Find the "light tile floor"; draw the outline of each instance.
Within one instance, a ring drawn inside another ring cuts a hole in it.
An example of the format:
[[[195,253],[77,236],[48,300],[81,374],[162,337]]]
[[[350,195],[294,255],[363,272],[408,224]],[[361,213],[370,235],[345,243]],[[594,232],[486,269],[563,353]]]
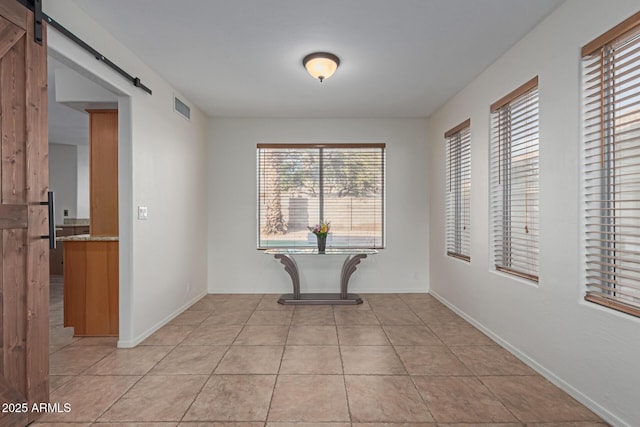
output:
[[[606,425],[593,413],[539,375],[428,294],[365,294],[363,306],[334,306],[294,307],[277,305],[275,295],[208,295],[134,349],[116,349],[114,338],[74,338],[71,331],[62,327],[61,280],[52,283],[51,327],[51,402],[71,403],[70,413],[46,414],[34,426],[56,425],[89,426],[219,426],[226,423],[242,426],[288,427],[292,425],[335,427],[397,423],[425,426],[484,425],[515,426],[532,424],[581,427]]]

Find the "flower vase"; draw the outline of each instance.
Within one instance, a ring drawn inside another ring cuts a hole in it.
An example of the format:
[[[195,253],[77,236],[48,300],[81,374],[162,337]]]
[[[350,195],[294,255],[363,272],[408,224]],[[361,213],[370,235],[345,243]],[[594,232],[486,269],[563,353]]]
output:
[[[318,253],[320,254],[324,254],[325,252],[327,235],[325,234],[317,234],[317,239]]]

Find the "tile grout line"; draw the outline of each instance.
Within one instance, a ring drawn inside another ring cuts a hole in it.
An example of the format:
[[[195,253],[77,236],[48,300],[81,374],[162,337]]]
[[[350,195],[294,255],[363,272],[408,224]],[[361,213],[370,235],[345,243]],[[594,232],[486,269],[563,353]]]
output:
[[[285,339],[284,345],[283,346],[283,350],[277,372],[275,376],[273,387],[271,391],[271,395],[269,400],[269,404],[267,408],[267,412],[265,416],[264,425],[266,426],[268,422],[269,416],[271,412],[271,408],[275,394],[275,390],[279,380],[280,376],[280,371],[282,363],[287,346],[289,335],[295,312],[295,307],[293,308],[291,317],[287,326],[287,333]]]
[[[239,334],[239,331],[232,343],[227,346],[227,348],[213,368],[211,372],[198,391],[191,402],[188,407],[180,418],[177,425],[183,422],[186,415],[192,407],[195,402],[202,392],[207,383],[210,381],[213,376],[215,371],[218,367],[228,352],[231,346]],[[207,318],[211,317],[216,309],[212,309],[210,314]],[[179,344],[175,347],[177,347],[181,344]],[[225,299],[223,302],[227,301]],[[188,336],[184,338],[186,339]]]
[[[193,332],[197,327],[196,325],[193,330],[186,335],[182,340],[175,345],[173,347],[160,361],[157,362],[129,388],[108,408],[93,422],[96,423],[101,416],[102,416],[124,397],[129,391],[151,372],[152,369],[156,366],[165,358],[185,341]],[[211,375],[205,380],[197,393],[187,409],[180,418],[180,419],[176,424],[177,426],[181,422],[184,417],[193,404],[200,393],[204,387]],[[154,347],[153,345],[148,347]],[[207,316],[208,318],[211,314]],[[196,373],[192,375],[197,375]]]
[[[463,377],[473,377],[497,400],[501,405],[513,418],[519,422],[522,422],[502,401],[497,395],[491,391],[475,372],[460,359],[456,353],[452,350],[450,345],[446,342],[434,331],[426,324],[423,319],[419,316],[415,312],[412,307],[407,304],[409,308],[424,324],[438,339],[446,348],[449,353],[469,371],[473,375]],[[427,403],[422,396],[415,382],[414,376],[411,376],[411,379],[419,394],[422,399],[427,407],[430,413],[431,412]],[[431,414],[433,419],[435,422],[435,417]]]
[[[128,389],[108,408],[94,421],[97,422],[99,418],[103,415],[116,404],[136,385],[144,378],[148,376],[151,371],[154,368],[172,352],[177,348],[187,339],[200,324],[196,325],[193,330],[188,333],[185,337],[176,344],[173,347],[162,359],[157,362],[149,369]],[[195,400],[208,380],[208,377],[203,383],[198,392],[183,415],[179,418],[181,419],[175,424],[177,425],[180,423]],[[202,376],[198,374],[191,374],[189,375],[174,375],[177,376],[188,376],[193,375]],[[153,345],[148,346],[149,347],[157,347]],[[167,376],[173,376],[171,375],[164,375]]]
[[[337,344],[341,364],[342,376],[344,390],[348,413],[350,423],[353,423],[353,416],[352,414],[348,391],[346,383],[346,376],[344,366],[344,362],[342,352],[342,346],[340,343],[340,339],[338,329],[337,321],[335,315],[335,309],[332,305],[332,311],[334,318],[335,327],[337,342],[338,346]]]
[[[391,346],[398,359],[402,365],[406,372],[409,377],[410,381],[423,404],[433,423],[437,422],[429,406],[423,397],[418,388],[413,377],[409,372],[405,364],[400,356],[397,351],[396,347],[393,343],[387,331],[381,323],[381,327]],[[407,306],[409,309],[420,321],[424,323],[420,317],[416,315],[411,308],[407,303]],[[374,316],[380,320],[374,310]]]
[[[228,346],[224,353],[220,358],[204,382],[183,414],[180,418],[178,424],[184,422],[184,418],[190,410],[195,402],[202,392],[207,383],[211,380],[214,375],[215,371],[231,347],[232,346]]]
[[[516,416],[516,414],[512,412],[506,404],[486,385],[478,375],[474,375],[474,377],[490,394],[492,396],[496,399],[496,401],[500,403],[505,410],[516,420],[524,425],[525,425],[525,422]]]
[[[132,390],[134,386],[138,384],[144,377],[145,376],[141,376],[117,398],[114,401],[111,405],[110,405],[103,411],[92,421],[91,422],[92,424],[97,423],[100,418],[105,414],[130,391]]]
[[[474,372],[460,360],[457,355],[453,352],[448,344],[434,331],[429,326],[413,309],[408,303],[407,305],[412,313],[418,317],[423,324],[441,343],[460,363],[472,373]],[[418,394],[424,403],[432,418],[435,423],[438,423],[427,402],[424,398],[417,385],[415,381],[414,375],[410,375],[411,380],[418,393]]]

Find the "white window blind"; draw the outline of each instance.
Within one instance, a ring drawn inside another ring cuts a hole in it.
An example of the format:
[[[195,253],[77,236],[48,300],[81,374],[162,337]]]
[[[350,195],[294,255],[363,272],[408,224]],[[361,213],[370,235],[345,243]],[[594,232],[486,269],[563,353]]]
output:
[[[471,185],[470,128],[470,119],[469,119],[445,133],[446,145],[446,247],[447,255],[465,260],[470,262],[470,189]]]
[[[316,247],[316,237],[306,228],[327,220],[332,224],[327,240],[327,247],[358,248],[384,248],[385,190],[385,144],[257,144],[258,223],[258,248],[281,247]]]
[[[584,186],[586,246],[586,300],[640,317],[640,12],[583,48],[584,142]]]
[[[539,195],[538,78],[536,77],[491,105],[491,199],[493,246],[495,269],[538,282],[539,228]]]

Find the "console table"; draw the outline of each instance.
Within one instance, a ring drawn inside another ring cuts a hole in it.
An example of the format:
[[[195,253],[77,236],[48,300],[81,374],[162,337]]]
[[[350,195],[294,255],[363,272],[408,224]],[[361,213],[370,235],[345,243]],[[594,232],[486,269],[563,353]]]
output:
[[[274,249],[267,249],[264,253],[272,255],[283,264],[285,270],[291,277],[293,289],[293,293],[288,294],[284,294],[279,298],[278,303],[286,305],[290,304],[297,305],[339,304],[346,305],[351,305],[360,304],[363,302],[359,295],[347,293],[348,283],[351,276],[356,270],[358,264],[369,255],[377,254],[378,250],[368,249],[341,249],[339,248],[327,249],[324,254],[319,254],[317,249],[308,248],[292,249]],[[339,293],[312,293],[300,294],[300,281],[298,267],[294,257],[299,255],[321,257],[335,255],[346,255],[341,274]]]

